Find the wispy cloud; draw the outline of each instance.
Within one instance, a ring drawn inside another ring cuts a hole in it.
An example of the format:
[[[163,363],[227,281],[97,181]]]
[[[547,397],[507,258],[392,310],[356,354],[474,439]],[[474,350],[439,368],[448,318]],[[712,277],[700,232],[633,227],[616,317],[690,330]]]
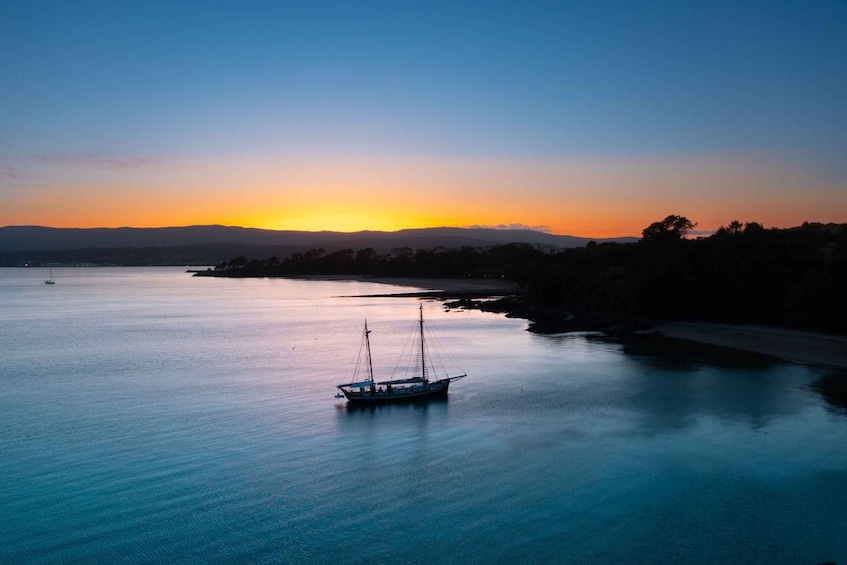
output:
[[[551,230],[550,226],[542,225],[528,225],[520,223],[513,223],[509,224],[485,225],[470,225],[465,227],[472,229],[486,229],[509,230],[529,230],[549,233]]]
[[[150,165],[160,160],[159,158],[140,156],[131,156],[117,157],[108,155],[96,154],[50,154],[46,155],[33,155],[32,159],[41,163],[65,165],[104,169],[126,169],[142,167]]]
[[[14,180],[18,178],[18,176],[16,168],[9,166],[0,166],[0,180],[5,179],[9,179]]]

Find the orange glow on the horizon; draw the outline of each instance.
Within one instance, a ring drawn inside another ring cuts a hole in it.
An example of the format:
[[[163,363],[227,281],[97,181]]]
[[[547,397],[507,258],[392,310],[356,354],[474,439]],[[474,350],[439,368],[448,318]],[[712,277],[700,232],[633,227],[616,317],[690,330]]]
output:
[[[806,221],[843,222],[847,205],[847,191],[812,176],[812,172],[765,160],[733,158],[709,159],[669,157],[665,158],[596,158],[548,160],[459,159],[331,160],[320,159],[291,161],[249,160],[168,163],[152,171],[118,171],[107,174],[87,171],[36,171],[26,192],[19,191],[4,200],[0,212],[0,225],[46,225],[56,227],[154,227],[217,224],[283,230],[324,231],[394,231],[407,228],[518,225],[541,227],[552,233],[596,238],[640,235],[642,228],[670,214],[683,214],[698,223],[699,230],[713,230],[734,220],[757,221],[771,227],[789,227]]]

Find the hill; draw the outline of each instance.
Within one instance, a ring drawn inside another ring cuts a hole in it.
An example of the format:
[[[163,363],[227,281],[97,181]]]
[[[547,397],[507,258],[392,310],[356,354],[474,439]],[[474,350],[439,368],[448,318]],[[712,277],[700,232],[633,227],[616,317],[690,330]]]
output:
[[[370,248],[382,253],[398,248],[422,249],[439,247],[454,248],[466,246],[477,247],[516,242],[558,249],[581,247],[591,239],[565,235],[556,235],[530,230],[502,230],[482,228],[431,228],[400,230],[395,232],[365,231],[350,233],[324,231],[320,232],[284,231],[214,225],[159,228],[54,228],[38,226],[0,226],[0,266],[53,263],[81,263],[123,265],[215,264],[238,255],[284,257],[313,248],[322,248],[327,251]],[[636,238],[612,238],[594,241],[634,242]]]

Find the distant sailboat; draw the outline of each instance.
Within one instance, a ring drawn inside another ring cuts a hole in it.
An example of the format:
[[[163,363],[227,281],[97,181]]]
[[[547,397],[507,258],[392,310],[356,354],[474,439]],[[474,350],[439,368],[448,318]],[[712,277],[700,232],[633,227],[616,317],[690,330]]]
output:
[[[445,376],[436,379],[435,371],[429,358],[429,353],[424,336],[424,322],[421,304],[417,340],[413,348],[419,357],[417,369],[418,374],[410,378],[376,382],[374,377],[369,338],[370,330],[365,322],[356,375],[363,360],[366,373],[363,380],[337,385],[341,393],[335,397],[345,397],[350,404],[366,405],[407,402],[427,401],[433,399],[446,398],[450,382],[467,376],[464,372],[456,376]],[[364,361],[362,357],[363,351],[365,355]]]
[[[45,280],[43,284],[52,285],[56,284],[55,283],[53,276],[52,268],[50,268],[49,275],[49,279]]]

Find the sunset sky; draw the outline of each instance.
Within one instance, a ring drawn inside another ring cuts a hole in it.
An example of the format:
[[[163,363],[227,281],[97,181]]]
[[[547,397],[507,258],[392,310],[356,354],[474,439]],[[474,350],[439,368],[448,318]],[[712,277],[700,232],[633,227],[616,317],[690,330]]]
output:
[[[644,226],[669,214],[685,214],[705,233],[736,219],[784,228],[807,221],[847,222],[847,5],[844,1],[572,2],[495,1],[187,2],[5,0],[0,7],[0,224],[66,227],[146,227],[218,224],[280,229],[353,231],[435,226],[527,226],[556,233],[595,237],[638,235]]]

